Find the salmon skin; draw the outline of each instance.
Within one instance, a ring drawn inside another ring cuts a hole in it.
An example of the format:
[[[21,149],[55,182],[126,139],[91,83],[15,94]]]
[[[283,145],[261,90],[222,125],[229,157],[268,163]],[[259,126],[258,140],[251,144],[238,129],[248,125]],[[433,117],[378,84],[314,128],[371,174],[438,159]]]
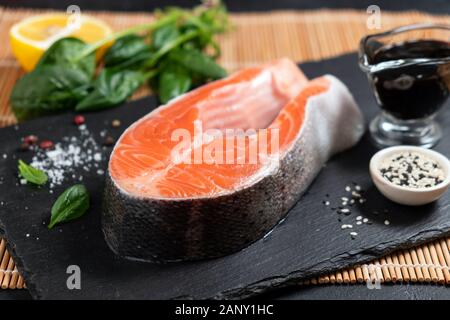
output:
[[[299,199],[318,173],[325,162],[334,154],[349,148],[357,143],[364,131],[363,116],[350,93],[343,83],[333,76],[327,75],[308,81],[299,68],[288,59],[281,59],[268,64],[239,71],[227,78],[210,83],[178,98],[156,109],[133,124],[123,133],[113,150],[109,163],[102,216],[102,228],[107,244],[118,255],[129,259],[153,262],[166,262],[212,258],[236,252],[261,238],[279,222]]]

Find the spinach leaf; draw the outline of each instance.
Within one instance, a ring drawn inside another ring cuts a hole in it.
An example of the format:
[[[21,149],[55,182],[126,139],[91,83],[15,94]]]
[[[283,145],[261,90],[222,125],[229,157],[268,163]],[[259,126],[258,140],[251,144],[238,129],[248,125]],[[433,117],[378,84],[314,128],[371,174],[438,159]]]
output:
[[[122,64],[127,63],[128,66],[133,65],[137,61],[141,61],[143,58],[136,59],[137,56],[147,56],[147,57],[151,54],[150,49],[150,45],[147,44],[144,37],[135,34],[131,34],[117,39],[115,43],[109,48],[104,57],[105,66],[108,67],[116,66]],[[134,61],[130,63],[130,60],[134,60]]]
[[[191,77],[188,70],[182,66],[178,65],[172,65],[165,68],[161,73],[159,77],[158,88],[159,99],[162,103],[166,103],[172,99],[188,91],[191,87],[192,82]]]
[[[60,39],[53,43],[45,52],[38,63],[35,70],[45,66],[49,66],[58,65],[67,68],[71,68],[79,70],[85,73],[88,78],[92,78],[95,71],[95,54],[92,53],[82,58],[77,58],[87,45],[83,41],[76,38],[69,37]]]
[[[141,71],[125,70],[119,71],[108,69],[104,69],[97,78],[94,84],[94,90],[84,99],[77,104],[75,109],[78,111],[88,111],[104,109],[117,105],[123,102],[137,90],[146,80],[146,76]]]
[[[18,164],[18,168],[20,176],[27,180],[27,181],[37,185],[42,185],[46,183],[48,179],[48,177],[44,171],[35,168],[27,164],[23,161],[19,159]]]
[[[80,217],[86,212],[89,207],[89,195],[84,185],[78,184],[67,189],[61,194],[53,205],[51,211],[51,218],[50,222],[48,226],[49,229],[53,228],[56,224],[69,221],[76,219]]]
[[[185,67],[208,78],[217,79],[221,78],[227,75],[227,72],[211,58],[199,50],[192,48],[178,48],[177,50],[173,50],[169,55],[170,59],[171,59],[179,63]]]
[[[141,69],[144,64],[145,63],[153,57],[154,53],[150,51],[142,51],[132,57],[116,64],[108,67],[109,69],[117,71],[128,69],[132,69],[134,70]]]
[[[149,78],[160,75],[148,84],[161,93],[161,100],[165,102],[180,94],[211,79],[221,78],[226,75],[226,71],[212,60],[220,54],[219,46],[213,36],[228,29],[226,8],[218,3],[197,7],[192,10],[186,10],[179,8],[168,8],[157,13],[155,21],[129,28],[110,35],[94,43],[87,44],[80,40],[72,37],[59,39],[45,52],[34,70],[17,81],[10,98],[12,108],[18,119],[22,120],[75,107],[79,110],[94,110],[106,108],[122,103]],[[97,79],[93,80],[96,72],[95,51],[112,41],[116,42],[107,50],[101,65],[103,69]],[[165,61],[172,61],[168,65]]]
[[[152,47],[156,49],[160,49],[167,43],[179,37],[180,33],[175,23],[171,23],[173,24],[168,24],[161,27],[155,30],[152,34]]]
[[[67,68],[59,66],[41,66],[32,72],[25,75],[16,82],[10,97],[10,103],[13,111],[19,120],[23,120],[39,116],[73,108],[79,100],[88,95],[90,84],[90,80],[83,71],[77,69]]]

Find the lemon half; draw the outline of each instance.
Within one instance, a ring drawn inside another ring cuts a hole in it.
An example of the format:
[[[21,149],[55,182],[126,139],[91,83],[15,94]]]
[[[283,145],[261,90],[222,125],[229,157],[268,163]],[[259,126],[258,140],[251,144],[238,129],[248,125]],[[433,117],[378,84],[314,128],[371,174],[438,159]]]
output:
[[[71,36],[78,38],[88,43],[96,42],[111,34],[112,30],[107,24],[100,20],[86,15],[81,15],[76,26],[69,24],[70,15],[63,13],[59,14],[47,14],[29,17],[12,26],[10,30],[10,40],[13,53],[20,64],[26,71],[31,71],[35,66],[42,55],[45,51],[53,42],[62,37]],[[108,43],[97,51],[97,58],[99,58],[106,49],[112,43]]]

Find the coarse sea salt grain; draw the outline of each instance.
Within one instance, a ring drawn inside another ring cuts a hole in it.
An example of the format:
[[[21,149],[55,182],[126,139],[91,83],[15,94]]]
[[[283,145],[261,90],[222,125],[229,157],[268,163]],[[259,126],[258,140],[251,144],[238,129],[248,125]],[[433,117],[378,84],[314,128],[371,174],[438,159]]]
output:
[[[97,162],[102,160],[102,156],[101,153],[97,153],[99,152],[95,153],[93,157],[96,162],[97,160]]]
[[[61,185],[66,178],[82,180],[82,175],[79,174],[80,168],[87,172],[98,171],[97,166],[94,166],[94,162],[100,161],[104,158],[101,153],[102,148],[96,141],[85,124],[78,126],[79,134],[72,136],[66,136],[61,139],[61,142],[55,143],[54,148],[49,150],[45,150],[38,148],[34,148],[35,153],[30,164],[34,167],[44,171],[48,174],[50,188]]]

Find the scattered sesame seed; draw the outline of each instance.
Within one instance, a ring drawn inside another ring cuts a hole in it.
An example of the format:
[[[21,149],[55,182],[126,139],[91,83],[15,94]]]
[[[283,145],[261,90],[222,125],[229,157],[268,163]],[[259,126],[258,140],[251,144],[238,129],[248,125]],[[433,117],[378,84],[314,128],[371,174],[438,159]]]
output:
[[[349,229],[353,228],[353,225],[349,224],[343,224],[341,227],[341,229]]]
[[[355,190],[357,191],[361,191],[361,186],[357,185],[355,185]]]
[[[362,216],[358,216],[357,215],[356,220],[362,220]]]
[[[350,232],[350,235],[352,236],[356,236],[359,234],[356,232]]]
[[[361,194],[355,191],[352,192],[352,197],[357,198],[361,198]]]
[[[98,169],[97,172],[98,175],[103,175],[104,174],[104,170],[100,169]]]
[[[28,233],[27,232],[26,237],[29,237],[31,235]]]
[[[384,223],[386,225],[390,225],[390,221],[389,220],[385,220]]]
[[[366,223],[370,220],[367,218],[365,218],[362,220],[364,224],[365,223]]]
[[[20,184],[24,185],[27,184],[27,180],[23,178],[21,179],[20,180]]]
[[[120,127],[121,123],[121,121],[117,119],[114,119],[111,124],[113,128],[114,127],[115,128]]]
[[[341,200],[343,201],[347,201],[350,200],[346,197],[342,197]]]
[[[363,223],[361,221],[357,221],[356,223],[357,225],[361,225]]]
[[[329,206],[330,204],[330,202],[329,201],[325,201],[324,204],[325,206]]]
[[[350,186],[346,186],[345,189],[345,191],[350,192],[351,191],[351,187]]]
[[[349,215],[351,213],[350,209],[346,208],[341,209],[340,210],[339,209],[340,213],[344,213],[345,215]]]
[[[7,158],[7,154],[5,154],[7,153],[3,154],[3,158],[6,159]]]

